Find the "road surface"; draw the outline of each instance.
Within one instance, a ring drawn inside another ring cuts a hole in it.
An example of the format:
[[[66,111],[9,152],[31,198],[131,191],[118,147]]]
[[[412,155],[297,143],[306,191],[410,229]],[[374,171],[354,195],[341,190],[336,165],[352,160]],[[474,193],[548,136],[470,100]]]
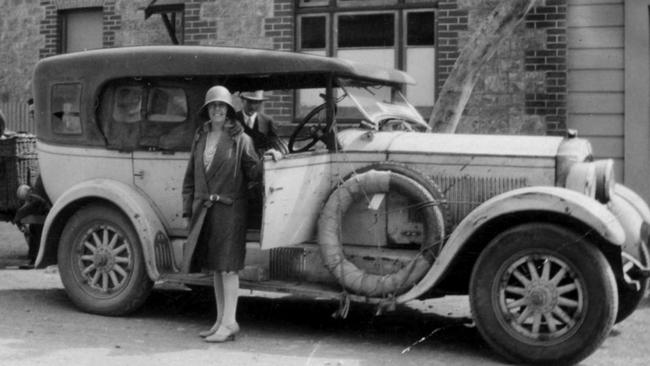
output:
[[[22,270],[17,267],[24,262],[26,247],[19,232],[10,224],[0,223],[0,366],[39,365],[156,365],[228,365],[337,366],[376,365],[499,365],[504,364],[483,341],[471,323],[466,297],[454,297],[422,302],[377,316],[373,307],[353,305],[347,320],[335,320],[330,316],[337,308],[337,304],[329,301],[314,301],[263,293],[242,291],[237,316],[242,329],[236,341],[223,344],[206,344],[197,336],[198,332],[209,327],[215,317],[212,297],[209,292],[192,292],[181,288],[158,285],[142,309],[131,316],[119,318],[98,316],[79,312],[68,299],[61,285],[56,267],[39,270]],[[616,326],[607,341],[581,365],[650,365],[650,301],[646,300],[630,318]]]

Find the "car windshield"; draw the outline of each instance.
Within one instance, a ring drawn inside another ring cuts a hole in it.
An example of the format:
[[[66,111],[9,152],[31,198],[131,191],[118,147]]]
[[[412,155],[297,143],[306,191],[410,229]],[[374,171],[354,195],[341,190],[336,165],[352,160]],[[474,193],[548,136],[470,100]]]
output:
[[[342,85],[343,92],[346,97],[339,103],[339,107],[343,109],[354,107],[362,115],[356,116],[345,116],[361,118],[371,123],[370,128],[381,129],[382,124],[389,120],[393,120],[397,119],[407,121],[417,130],[427,130],[427,124],[415,108],[409,103],[401,92],[395,88],[384,85]]]

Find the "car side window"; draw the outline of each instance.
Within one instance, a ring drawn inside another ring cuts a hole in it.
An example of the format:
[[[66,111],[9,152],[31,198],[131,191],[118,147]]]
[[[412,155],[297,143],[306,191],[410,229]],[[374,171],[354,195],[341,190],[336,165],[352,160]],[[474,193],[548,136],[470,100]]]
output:
[[[188,96],[182,84],[173,81],[145,80],[137,80],[129,79],[115,81],[107,86],[100,98],[99,120],[109,148],[128,151],[139,150],[148,150],[153,151],[160,150],[183,151],[190,149],[194,128],[190,117]]]
[[[51,119],[52,127],[52,131],[57,134],[72,135],[80,135],[82,131],[80,116],[80,111],[81,85],[77,83],[72,84],[57,84],[52,87],[52,93],[51,108],[52,114]]]
[[[186,120],[188,111],[187,104],[187,99],[184,90],[180,88],[164,87],[155,87],[150,89],[147,106],[147,120],[153,122],[168,122],[172,123],[177,122],[182,122]]]
[[[117,122],[133,123],[141,120],[142,104],[143,88],[139,86],[120,86],[115,89],[115,94],[113,110],[113,119]]]

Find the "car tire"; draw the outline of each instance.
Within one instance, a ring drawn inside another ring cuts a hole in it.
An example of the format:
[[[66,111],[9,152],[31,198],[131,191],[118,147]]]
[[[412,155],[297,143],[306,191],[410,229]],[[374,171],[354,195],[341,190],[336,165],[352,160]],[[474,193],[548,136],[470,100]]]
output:
[[[126,315],[136,310],[144,303],[152,289],[153,285],[147,274],[142,248],[137,235],[130,221],[118,209],[105,205],[90,205],[79,210],[70,218],[63,231],[58,250],[58,261],[60,276],[68,296],[74,304],[84,311],[95,314],[115,316]]]
[[[501,355],[512,362],[528,364],[574,364],[591,354],[605,339],[613,326],[617,310],[617,290],[615,277],[609,263],[597,247],[569,230],[553,224],[533,223],[514,227],[500,234],[492,240],[481,254],[473,270],[470,282],[470,302],[473,316],[479,331],[490,346]]]
[[[371,170],[384,171],[390,171],[407,177],[413,180],[427,189],[427,190],[434,198],[437,203],[437,209],[442,220],[437,229],[441,238],[441,243],[437,255],[441,249],[448,234],[447,230],[451,227],[451,211],[448,204],[446,196],[442,192],[438,185],[430,178],[417,171],[412,169],[401,163],[390,161],[385,162],[373,164],[359,169],[345,178],[344,181],[356,174],[361,174]]]

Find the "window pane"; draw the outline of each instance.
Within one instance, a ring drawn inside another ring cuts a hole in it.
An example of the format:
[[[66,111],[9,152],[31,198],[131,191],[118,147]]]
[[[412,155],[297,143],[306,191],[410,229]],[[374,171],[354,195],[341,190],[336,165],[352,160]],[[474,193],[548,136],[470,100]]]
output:
[[[351,49],[339,50],[337,54],[338,58],[360,62],[376,65],[388,68],[395,68],[395,52],[394,48],[387,48],[385,49]]]
[[[63,84],[54,86],[52,92],[52,101],[51,105],[52,111],[52,129],[54,133],[65,134],[81,134],[82,130],[80,120],[80,112],[79,107],[80,103],[81,87],[79,84]]]
[[[407,49],[407,61],[406,70],[418,83],[414,85],[408,85],[407,90],[407,97],[410,103],[415,106],[426,119],[429,115],[434,102],[434,69],[435,51],[433,47],[417,47]]]
[[[300,0],[300,6],[306,6],[304,7],[313,6],[324,6],[328,5],[329,1],[330,0]]]
[[[72,52],[102,48],[103,42],[103,14],[101,9],[94,10],[89,10],[75,11],[63,13],[65,20],[65,52]]]
[[[322,15],[317,17],[302,17],[301,20],[300,49],[324,49],[326,46],[326,18]]]
[[[148,120],[155,122],[181,122],[186,120],[187,116],[187,101],[184,90],[178,88],[152,88],[149,93],[147,113],[148,113]]]
[[[395,41],[394,14],[368,14],[342,15],[338,17],[338,47],[342,48],[351,47],[381,47],[394,46]]]
[[[320,95],[326,92],[324,89],[318,88],[320,89],[301,89],[297,91],[296,110],[295,117],[297,121],[300,121],[313,109],[324,102],[324,99]],[[326,56],[325,51],[309,51],[305,53],[321,56]]]
[[[337,0],[337,4],[340,6],[371,6],[386,5],[390,5],[397,4],[399,0]]]
[[[113,119],[118,122],[124,122],[131,123],[139,121],[141,118],[141,114],[142,88],[135,86],[121,86],[117,88],[116,87],[113,110]]]
[[[434,23],[435,21],[434,12],[411,12],[407,14],[407,45],[412,46],[434,46]]]

